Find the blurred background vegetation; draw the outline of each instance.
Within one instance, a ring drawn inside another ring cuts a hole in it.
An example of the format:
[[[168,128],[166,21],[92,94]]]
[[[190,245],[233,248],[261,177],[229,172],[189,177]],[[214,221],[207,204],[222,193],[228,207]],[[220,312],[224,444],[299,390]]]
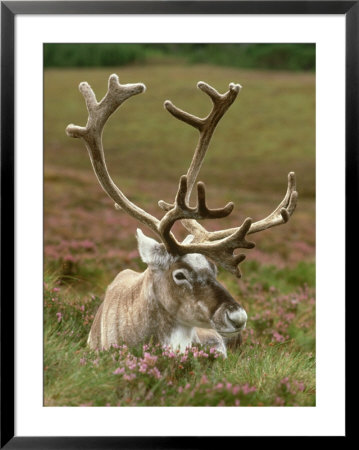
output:
[[[236,101],[218,125],[198,178],[205,182],[213,207],[218,207],[231,200],[235,202],[236,209],[225,221],[225,226],[234,226],[248,216],[257,221],[270,213],[285,193],[288,171],[295,171],[298,179],[299,205],[292,221],[287,225],[256,235],[257,248],[251,251],[247,267],[254,261],[287,265],[314,258],[315,162],[315,54],[315,45],[308,44],[45,44],[44,49],[44,130],[45,200],[45,247],[46,263],[55,268],[66,266],[69,275],[78,275],[93,264],[95,269],[100,261],[114,272],[104,270],[105,284],[115,271],[132,264],[135,268],[142,265],[137,258],[119,257],[118,250],[135,251],[135,220],[113,209],[111,201],[98,185],[82,142],[67,137],[64,130],[70,122],[81,125],[87,122],[87,109],[78,88],[80,81],[89,81],[99,100],[106,93],[108,76],[117,72],[122,83],[143,82],[148,88],[146,92],[126,102],[108,121],[103,138],[109,170],[114,179],[131,199],[156,216],[162,214],[157,205],[159,199],[171,201],[176,191],[179,177],[187,172],[197,140],[197,131],[170,116],[162,105],[167,98],[181,108],[203,118],[210,112],[211,101],[196,88],[197,81],[203,80],[222,92],[226,91],[230,82],[240,83],[243,87]],[[87,249],[71,249],[69,242],[84,239],[96,243],[96,256]],[[216,229],[224,226],[216,221],[209,221],[207,227]],[[255,69],[241,67],[245,62],[257,65]],[[108,216],[109,227],[103,225],[103,218]],[[309,70],[296,70],[303,65]]]
[[[89,44],[45,44],[44,49],[44,67],[94,67],[123,66],[129,64],[141,64],[174,60],[192,64],[202,63],[233,67],[276,70],[315,71],[315,44],[179,44],[173,43],[165,44]]]
[[[79,82],[88,81],[99,100],[106,94],[108,75],[118,73],[121,83],[144,82],[147,92],[127,100],[108,121],[103,136],[107,165],[114,181],[131,201],[158,218],[163,217],[157,200],[173,201],[180,176],[187,172],[199,136],[196,130],[171,116],[162,106],[167,98],[180,108],[204,118],[211,110],[210,99],[195,87],[198,81],[205,81],[222,93],[226,92],[231,81],[244,86],[237,99],[219,123],[198,177],[206,183],[208,205],[213,208],[220,207],[233,200],[236,208],[228,218],[208,221],[204,224],[210,230],[238,226],[246,216],[258,220],[267,216],[279,203],[286,191],[288,171],[296,172],[299,195],[297,208],[289,223],[251,236],[257,247],[246,252],[248,257],[240,267],[244,277],[239,280],[221,269],[218,277],[246,309],[249,318],[241,358],[236,354],[230,356],[228,365],[208,366],[205,372],[216,384],[226,378],[233,382],[249,382],[258,387],[257,403],[272,404],[276,395],[281,404],[315,404],[315,398],[315,173],[315,45],[306,44],[45,44],[44,52],[44,269],[50,307],[45,308],[45,405],[84,404],[86,391],[92,399],[98,394],[98,367],[92,374],[80,361],[82,353],[87,357],[86,339],[92,319],[108,285],[118,272],[126,268],[142,271],[145,267],[138,255],[135,234],[138,223],[123,212],[115,210],[113,203],[101,189],[95,176],[83,142],[67,137],[64,130],[68,124],[85,125],[88,117],[85,102],[78,90]],[[272,389],[286,376],[305,384],[304,395],[290,399]],[[107,380],[101,386],[116,394],[114,404],[125,402],[124,394],[113,379],[112,371],[105,367],[101,372]],[[85,301],[87,313],[82,318],[73,313],[73,308],[81,310]],[[186,235],[179,224],[174,230],[179,240]],[[202,376],[202,369],[195,375],[188,375],[189,384]],[[149,403],[144,396],[140,404],[161,404],[156,397]],[[173,383],[178,397],[177,382],[184,383],[187,378],[183,375]],[[175,404],[185,404],[186,398],[170,399]],[[61,288],[61,308],[56,296]],[[97,399],[94,404],[105,404],[107,400]],[[152,234],[142,226],[144,233]]]

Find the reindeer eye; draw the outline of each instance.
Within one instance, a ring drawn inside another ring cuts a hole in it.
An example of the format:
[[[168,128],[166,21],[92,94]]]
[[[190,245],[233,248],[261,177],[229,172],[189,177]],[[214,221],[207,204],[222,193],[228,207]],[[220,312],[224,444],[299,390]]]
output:
[[[184,280],[186,279],[185,275],[181,272],[179,272],[174,275],[177,280]]]

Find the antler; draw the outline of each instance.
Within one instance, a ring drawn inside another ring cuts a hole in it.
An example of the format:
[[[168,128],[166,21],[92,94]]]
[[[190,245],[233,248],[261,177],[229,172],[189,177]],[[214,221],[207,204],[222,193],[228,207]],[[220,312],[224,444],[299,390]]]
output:
[[[85,99],[89,115],[86,127],[81,127],[70,124],[66,129],[66,133],[71,137],[84,139],[94,171],[101,186],[114,202],[116,207],[119,207],[148,227],[159,236],[169,252],[175,255],[183,255],[189,253],[201,253],[209,257],[222,266],[239,276],[238,264],[244,259],[244,255],[233,255],[235,248],[252,248],[255,244],[246,241],[245,237],[251,224],[251,219],[246,219],[241,228],[227,237],[211,242],[180,244],[171,232],[172,225],[178,220],[189,219],[193,222],[203,219],[220,218],[229,215],[233,209],[233,203],[227,204],[224,208],[216,209],[209,209],[206,204],[205,195],[205,188],[203,183],[197,183],[198,201],[197,207],[190,207],[188,203],[190,195],[195,179],[192,174],[197,174],[211,136],[218,121],[234,100],[239,90],[239,85],[233,85],[228,95],[221,96],[205,83],[201,83],[201,89],[208,93],[217,106],[206,119],[198,119],[186,113],[182,112],[172,105],[172,113],[177,117],[181,116],[187,123],[195,124],[200,131],[200,138],[201,144],[197,153],[201,155],[193,163],[193,168],[190,174],[191,186],[188,186],[188,176],[181,176],[175,202],[160,221],[156,218],[132,203],[114,183],[109,174],[106,165],[102,141],[102,134],[105,123],[111,114],[126,100],[132,96],[145,91],[145,86],[141,83],[120,85],[117,75],[111,75],[108,84],[108,90],[104,98],[98,103],[91,87],[85,82],[80,84],[79,88]],[[225,101],[220,100],[225,97]]]
[[[108,91],[102,100],[98,103],[94,93],[88,83],[84,82],[80,83],[79,88],[85,100],[89,115],[86,127],[81,127],[71,124],[67,126],[66,132],[69,137],[80,138],[84,139],[91,161],[94,171],[100,184],[106,193],[114,200],[115,204],[121,207],[129,214],[148,226],[152,230],[157,233],[159,222],[157,219],[140,208],[127,199],[120,189],[115,185],[108,172],[106,164],[102,142],[102,134],[105,123],[108,119],[124,101],[134,95],[144,92],[146,88],[143,83],[121,85],[117,75],[114,74],[109,77],[108,86]]]
[[[236,98],[242,86],[231,83],[229,86],[229,91],[224,94],[220,94],[212,87],[203,82],[199,82],[197,85],[200,89],[209,95],[213,103],[213,107],[211,113],[204,119],[199,118],[181,110],[168,101],[165,102],[165,106],[168,111],[177,118],[193,126],[199,130],[200,134],[199,140],[189,169],[187,173],[189,190],[186,197],[188,201],[191,194],[191,190],[196,180],[211,138],[215,128],[221,118]],[[252,234],[287,222],[295,210],[298,194],[296,190],[295,175],[293,171],[288,174],[288,184],[287,191],[282,201],[272,213],[263,219],[251,224],[246,234]],[[240,231],[244,224],[239,227],[211,232],[207,230],[195,220],[182,220],[182,224],[194,237],[193,242],[209,242],[224,239]],[[174,206],[160,200],[159,205],[162,209],[168,211]]]

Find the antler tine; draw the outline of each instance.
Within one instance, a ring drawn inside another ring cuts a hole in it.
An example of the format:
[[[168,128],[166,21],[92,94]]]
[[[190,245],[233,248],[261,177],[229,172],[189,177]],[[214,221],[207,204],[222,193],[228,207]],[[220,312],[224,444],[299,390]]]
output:
[[[294,172],[290,172],[288,175],[288,182],[287,191],[282,201],[272,213],[265,218],[252,224],[248,234],[252,234],[287,222],[293,213],[296,207],[297,203],[298,193],[296,190],[296,181]]]
[[[65,129],[68,136],[76,138],[82,138],[85,142],[91,161],[94,171],[101,186],[114,202],[129,214],[141,222],[145,224],[157,234],[159,234],[158,230],[159,220],[146,212],[131,202],[114,183],[108,172],[105,159],[102,141],[102,132],[105,124],[108,119],[125,100],[137,94],[144,92],[146,88],[142,83],[120,85],[118,75],[114,74],[109,77],[107,93],[101,101],[97,102],[95,94],[88,83],[84,82],[80,83],[79,88],[85,100],[89,115],[86,127],[81,127],[71,124]]]
[[[274,211],[265,218],[256,222],[252,223],[250,228],[247,234],[253,234],[275,226],[277,226],[288,222],[296,207],[298,195],[296,188],[295,172],[290,172],[288,175],[288,184],[286,193],[283,199]],[[203,228],[202,235],[202,240],[206,240],[213,241],[224,238],[232,234],[241,227],[233,228],[219,231],[209,232]],[[191,232],[190,225],[186,228]]]
[[[228,216],[232,211],[234,206],[232,202],[228,203],[225,207],[216,209],[211,209],[207,207],[205,195],[205,187],[203,183],[197,183],[197,192],[198,202],[196,207],[190,207],[186,199],[188,188],[187,176],[183,175],[180,179],[179,185],[176,196],[174,206],[165,215],[161,220],[158,228],[163,242],[170,253],[179,254],[191,253],[191,246],[184,247],[176,241],[170,230],[176,221],[184,219],[193,219],[198,220],[205,219],[222,218]]]

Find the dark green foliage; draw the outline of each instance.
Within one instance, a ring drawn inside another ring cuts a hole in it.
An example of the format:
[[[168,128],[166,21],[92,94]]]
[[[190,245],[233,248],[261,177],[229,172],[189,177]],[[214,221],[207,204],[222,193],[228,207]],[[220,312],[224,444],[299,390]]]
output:
[[[115,44],[44,44],[44,67],[85,67],[108,66],[120,66],[129,64],[135,62],[142,62],[145,57],[145,53],[140,45],[132,44],[121,45]]]
[[[310,44],[44,44],[44,67],[89,67],[120,66],[137,63],[151,62],[152,60],[171,59],[180,59],[189,63],[202,63],[235,67],[301,71],[315,71],[315,44]]]

